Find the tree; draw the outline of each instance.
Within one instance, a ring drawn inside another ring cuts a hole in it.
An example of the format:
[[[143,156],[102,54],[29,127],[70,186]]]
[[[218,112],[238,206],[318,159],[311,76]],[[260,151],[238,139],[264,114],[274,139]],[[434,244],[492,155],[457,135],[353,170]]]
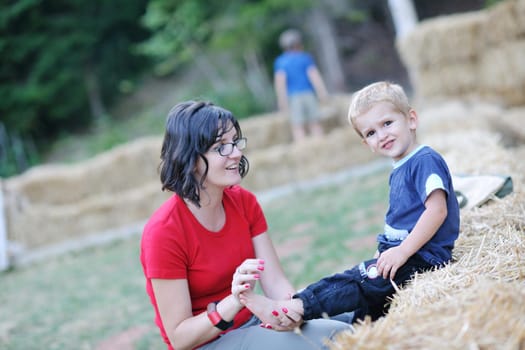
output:
[[[88,85],[93,95],[98,94],[99,103],[112,100],[118,91],[118,84],[137,70],[141,70],[145,60],[129,52],[131,44],[146,37],[146,31],[136,22],[145,9],[145,0],[128,1],[118,0],[107,2],[100,0],[87,2],[82,0],[54,1],[23,0],[9,4],[2,4],[0,10],[0,60],[0,91],[4,97],[0,102],[0,110],[7,127],[22,132],[31,132],[44,136],[55,131],[90,121],[98,112],[89,108]]]
[[[250,1],[246,0],[233,0],[226,2],[212,2],[204,0],[150,0],[143,22],[152,32],[152,36],[139,47],[140,51],[153,57],[156,62],[155,70],[158,75],[168,75],[192,65],[202,72],[213,90],[223,95],[232,92],[243,95],[243,91],[250,91],[251,108],[236,112],[246,100],[237,98],[230,108],[239,115],[273,108],[274,99],[271,81],[271,64],[278,51],[277,40],[279,33],[289,25],[290,18],[294,18],[298,21],[312,4],[312,0],[301,0],[290,2],[275,0]]]
[[[89,126],[93,120],[101,119],[106,112],[106,105],[119,95],[119,86],[123,80],[132,79],[149,66],[146,58],[132,53],[130,48],[137,42],[145,39],[148,33],[137,21],[143,14],[147,0],[115,0],[111,1],[95,0],[91,1],[75,0],[21,0],[1,3],[0,8],[0,111],[1,120],[9,131],[28,137],[33,136],[39,141],[47,140],[62,132]]]

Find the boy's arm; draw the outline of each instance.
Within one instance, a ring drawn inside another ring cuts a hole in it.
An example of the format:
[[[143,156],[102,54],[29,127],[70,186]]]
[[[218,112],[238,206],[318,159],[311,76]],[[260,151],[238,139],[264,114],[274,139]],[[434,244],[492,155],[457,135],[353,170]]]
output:
[[[319,71],[315,66],[312,66],[308,68],[307,73],[308,77],[314,88],[316,94],[318,98],[321,102],[325,102],[326,101],[328,97],[328,93],[321,75]]]
[[[425,244],[432,238],[444,221],[447,215],[447,210],[446,193],[440,189],[436,189],[428,197],[425,203],[426,208],[418,220],[414,228],[404,241],[399,246],[388,249],[381,254],[377,262],[378,273],[385,278],[394,278],[395,274],[400,267]]]
[[[274,75],[274,86],[277,98],[278,110],[282,112],[286,112],[288,108],[287,96],[286,87],[286,74],[282,71],[277,71]]]

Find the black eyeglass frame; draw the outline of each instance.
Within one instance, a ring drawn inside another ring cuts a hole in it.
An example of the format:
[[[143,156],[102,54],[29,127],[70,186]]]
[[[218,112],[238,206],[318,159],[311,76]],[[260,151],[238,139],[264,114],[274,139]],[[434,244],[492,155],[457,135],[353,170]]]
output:
[[[230,155],[233,153],[234,147],[237,147],[237,149],[242,151],[246,148],[247,144],[247,139],[246,137],[242,137],[230,143],[224,143],[216,147],[212,148],[212,151],[218,152],[221,156],[225,157]],[[225,152],[225,147],[231,147],[229,152]]]

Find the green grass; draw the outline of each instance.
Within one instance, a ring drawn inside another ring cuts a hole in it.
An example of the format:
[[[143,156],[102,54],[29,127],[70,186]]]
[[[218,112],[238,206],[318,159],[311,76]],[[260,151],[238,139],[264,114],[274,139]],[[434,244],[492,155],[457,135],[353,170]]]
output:
[[[24,349],[94,349],[104,340],[132,328],[146,327],[147,331],[135,342],[135,349],[165,349],[153,321],[153,312],[144,288],[144,280],[138,257],[139,234],[130,239],[116,242],[107,246],[89,249],[76,254],[69,254],[0,275],[0,348],[5,350]],[[361,260],[372,255],[375,249],[373,237],[382,228],[387,199],[387,170],[370,175],[348,179],[345,183],[295,193],[263,203],[272,236],[282,260],[284,268],[295,286],[299,288],[324,276],[350,267]]]

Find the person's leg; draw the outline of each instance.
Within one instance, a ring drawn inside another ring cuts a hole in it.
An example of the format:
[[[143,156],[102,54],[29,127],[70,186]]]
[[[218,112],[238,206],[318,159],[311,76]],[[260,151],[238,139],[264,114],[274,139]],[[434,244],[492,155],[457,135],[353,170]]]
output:
[[[317,121],[318,122],[313,122],[309,123],[309,129],[312,136],[317,136],[315,137],[321,136],[324,134],[324,130],[322,125],[321,123]]]
[[[416,273],[420,273],[431,269],[433,266],[427,263],[416,254],[408,259],[406,263],[397,271],[394,280],[384,279],[380,276],[373,278],[367,277],[363,279],[362,288],[364,296],[367,301],[364,307],[356,311],[355,320],[362,319],[366,316],[370,316],[373,321],[387,313],[390,306],[388,299],[394,295],[395,291],[394,284],[401,289]],[[375,260],[371,260],[363,263],[363,269],[368,271],[371,266],[375,266]]]
[[[347,324],[332,320],[319,319],[306,322],[298,330],[281,332],[256,326],[252,326],[231,331],[214,341],[199,348],[199,350],[228,350],[232,349],[247,350],[285,350],[296,349],[313,350],[328,349],[326,342],[330,340],[337,332],[354,330]]]
[[[324,130],[321,121],[321,117],[318,103],[317,98],[314,93],[307,93],[302,96],[302,104],[303,108],[304,120],[307,123],[309,131],[312,136],[320,136],[324,134]]]
[[[304,108],[303,99],[301,94],[289,96],[289,103],[290,123],[292,135],[294,141],[298,141],[304,139],[306,136],[304,114]]]
[[[362,277],[358,266],[349,270],[326,277],[316,282],[311,284],[301,291],[295,294],[292,298],[301,300],[303,309],[303,319],[307,320],[327,316],[333,316],[356,310],[366,304],[366,300],[361,289]]]
[[[293,124],[293,122],[291,126],[292,136],[294,141],[299,141],[305,138],[306,136],[306,134],[304,128],[302,124]]]

